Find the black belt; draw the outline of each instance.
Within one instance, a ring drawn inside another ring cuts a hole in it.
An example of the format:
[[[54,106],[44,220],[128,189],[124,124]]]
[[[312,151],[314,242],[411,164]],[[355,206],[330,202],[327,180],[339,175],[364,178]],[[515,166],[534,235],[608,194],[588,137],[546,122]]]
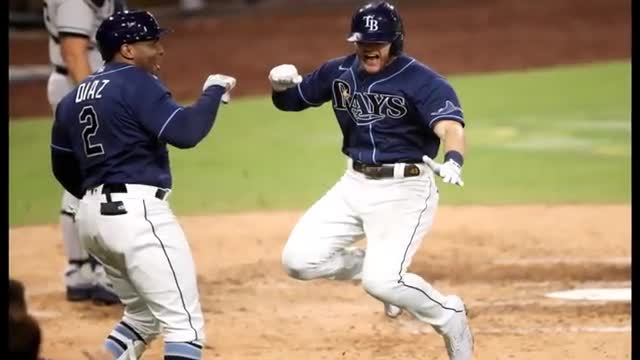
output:
[[[54,69],[56,73],[63,75],[68,75],[68,71],[67,68],[63,67],[64,66],[55,65],[55,69]]]
[[[353,170],[361,173],[365,175],[370,178],[378,179],[387,178],[394,178],[394,166],[386,165],[388,166],[380,165],[370,165],[354,160],[353,163]],[[414,164],[406,164],[404,168],[404,177],[412,177],[419,176],[421,172],[420,168]]]
[[[127,189],[126,184],[120,183],[118,184],[107,184],[103,185],[102,190],[102,194],[108,195],[107,196],[108,201],[110,201],[110,193],[127,193]],[[163,201],[168,192],[169,191],[158,188],[155,194],[155,197]]]

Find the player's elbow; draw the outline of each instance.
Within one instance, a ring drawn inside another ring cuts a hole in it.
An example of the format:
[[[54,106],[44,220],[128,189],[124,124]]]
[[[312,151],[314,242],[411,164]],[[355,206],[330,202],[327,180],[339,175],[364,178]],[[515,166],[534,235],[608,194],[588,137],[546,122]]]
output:
[[[200,141],[200,139],[194,139],[184,138],[186,139],[181,139],[170,142],[169,143],[174,146],[180,149],[190,149],[196,147],[197,145]]]
[[[195,147],[205,138],[209,131],[204,131],[204,129],[192,129],[186,128],[182,130],[184,131],[173,132],[173,136],[166,139],[168,143],[178,148],[183,149],[190,149]]]
[[[272,96],[272,102],[275,107],[279,110],[283,111],[287,111],[288,110],[286,105],[285,105],[283,101],[279,100],[276,96]]]
[[[210,113],[203,116],[193,111],[193,108],[188,108],[183,111],[178,112],[173,120],[169,123],[160,136],[164,140],[171,145],[181,149],[188,149],[193,148],[205,138],[211,129],[213,121],[209,120]]]
[[[63,188],[78,198],[82,198],[82,178],[80,170],[72,155],[70,154],[59,154],[52,151],[51,164],[53,175]]]
[[[296,101],[281,92],[277,92],[273,91],[272,94],[272,102],[275,107],[281,111],[296,112],[304,110],[304,106],[301,105],[299,101]]]

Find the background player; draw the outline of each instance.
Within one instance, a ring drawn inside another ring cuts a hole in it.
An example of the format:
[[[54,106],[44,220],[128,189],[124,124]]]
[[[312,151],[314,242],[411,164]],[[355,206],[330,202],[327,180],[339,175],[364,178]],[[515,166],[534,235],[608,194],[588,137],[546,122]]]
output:
[[[121,0],[45,0],[43,6],[44,23],[49,34],[49,57],[54,70],[49,77],[47,87],[48,100],[54,112],[61,98],[103,64],[95,40],[95,32],[102,21],[116,11],[123,9],[125,3]],[[119,302],[104,271],[99,263],[90,258],[79,239],[78,232],[74,218],[78,203],[78,199],[68,192],[64,190],[62,200],[60,222],[68,264],[65,274],[66,298],[71,301],[93,300],[101,303],[114,304]]]
[[[272,68],[269,77],[273,88],[272,101],[277,108],[287,111],[300,111],[330,101],[344,137],[342,151],[348,158],[348,169],[338,182],[304,214],[291,232],[282,254],[283,265],[290,276],[303,280],[326,278],[342,280],[361,278],[364,290],[387,305],[387,310],[405,309],[421,321],[431,324],[443,337],[449,357],[456,360],[467,360],[472,357],[473,341],[463,301],[457,295],[445,296],[416,274],[407,272],[413,256],[432,225],[439,199],[433,172],[442,176],[445,182],[462,185],[461,174],[465,142],[463,114],[456,93],[445,78],[413,58],[402,53],[404,34],[402,22],[395,8],[387,2],[375,2],[363,6],[353,15],[349,40],[355,43],[355,54],[329,61],[302,79],[294,65],[286,64]],[[443,141],[445,164],[439,164],[432,161]],[[350,246],[365,236],[367,240],[366,251]]]
[[[117,12],[101,24],[96,36],[100,52],[106,64],[67,94],[58,105],[52,132],[52,164],[54,175],[67,191],[81,199],[76,216],[80,236],[88,251],[101,262],[125,308],[123,317],[106,339],[105,347],[116,359],[126,351],[134,351],[138,357],[162,329],[164,333],[165,359],[200,359],[205,336],[203,316],[199,300],[195,267],[187,240],[167,201],[172,184],[167,144],[182,148],[193,148],[208,134],[213,125],[222,97],[235,86],[235,78],[223,75],[210,75],[204,83],[202,95],[193,106],[182,107],[173,100],[169,91],[158,78],[164,51],[159,38],[163,32],[152,15],[145,11]]]

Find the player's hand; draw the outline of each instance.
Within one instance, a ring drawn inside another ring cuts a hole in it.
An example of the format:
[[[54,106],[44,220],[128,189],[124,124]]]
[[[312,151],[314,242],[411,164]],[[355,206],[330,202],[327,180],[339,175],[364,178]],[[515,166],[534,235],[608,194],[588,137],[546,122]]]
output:
[[[425,155],[423,158],[424,163],[432,169],[438,176],[442,177],[444,182],[460,186],[464,186],[461,176],[461,166],[455,161],[451,159],[442,164],[436,162],[429,157]]]
[[[269,79],[274,90],[275,91],[283,91],[298,84],[302,81],[302,76],[299,75],[297,70],[295,66],[290,64],[284,64],[273,67],[269,74]]]
[[[225,93],[222,95],[221,99],[224,104],[229,103],[230,99],[230,91],[235,87],[236,83],[236,79],[230,76],[219,74],[209,75],[203,86],[203,91],[205,91],[208,87],[216,85],[222,87],[226,89]]]

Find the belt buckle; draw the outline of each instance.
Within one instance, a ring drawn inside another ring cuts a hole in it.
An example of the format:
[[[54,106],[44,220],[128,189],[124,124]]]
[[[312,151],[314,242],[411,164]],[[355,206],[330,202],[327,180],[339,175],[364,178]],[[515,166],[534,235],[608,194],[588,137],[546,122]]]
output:
[[[373,179],[377,180],[382,178],[382,167],[364,165],[363,174],[369,179]]]
[[[405,167],[407,176],[419,176],[421,172],[420,168],[417,165],[413,164],[407,164]]]

